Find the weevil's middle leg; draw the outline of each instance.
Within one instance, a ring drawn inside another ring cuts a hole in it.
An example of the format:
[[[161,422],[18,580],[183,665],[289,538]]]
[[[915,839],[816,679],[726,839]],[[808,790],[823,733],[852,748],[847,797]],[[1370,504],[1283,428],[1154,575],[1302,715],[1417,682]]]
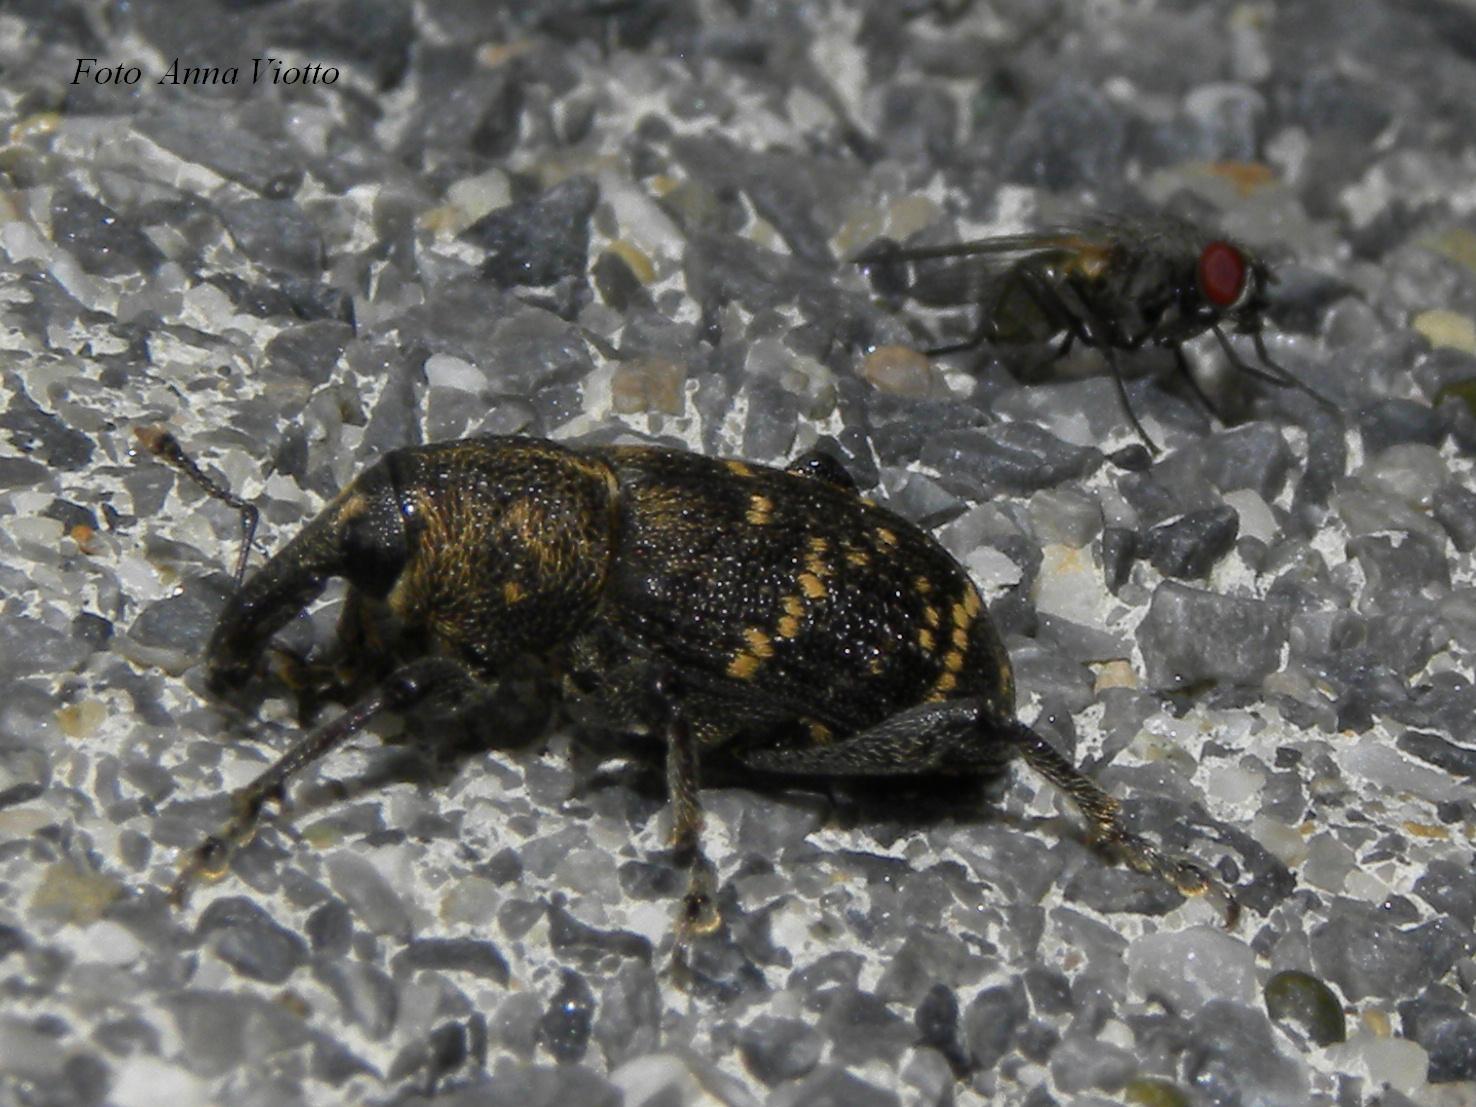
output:
[[[448,659],[432,657],[411,662],[393,673],[381,687],[338,716],[307,734],[266,770],[232,795],[233,814],[221,830],[207,838],[185,861],[169,892],[170,900],[176,907],[184,904],[194,883],[199,879],[216,879],[224,874],[234,853],[251,841],[259,824],[262,810],[268,802],[283,800],[289,777],[318,760],[364,728],[375,716],[387,710],[402,710],[425,701],[430,696],[464,692],[481,685],[464,667]]]
[[[679,938],[711,934],[719,928],[722,919],[716,905],[716,870],[701,847],[702,815],[699,796],[699,761],[698,746],[690,726],[676,707],[671,681],[658,681],[658,693],[666,697],[667,715],[665,728],[667,783],[672,813],[671,844],[678,863],[688,869],[688,883],[678,924]]]

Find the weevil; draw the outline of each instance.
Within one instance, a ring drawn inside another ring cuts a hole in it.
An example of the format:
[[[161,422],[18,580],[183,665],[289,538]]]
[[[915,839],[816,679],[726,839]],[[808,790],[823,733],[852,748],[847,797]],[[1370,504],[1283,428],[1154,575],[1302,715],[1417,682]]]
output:
[[[761,778],[983,776],[997,773],[1016,755],[1071,797],[1098,839],[1136,869],[1216,900],[1233,923],[1235,900],[1197,864],[1167,855],[1123,826],[1117,802],[1016,716],[1012,666],[975,585],[954,558],[923,530],[862,497],[842,465],[823,454],[807,453],[784,469],[646,446],[574,447],[536,438],[480,437],[392,451],[363,472],[230,597],[210,640],[205,663],[208,688],[225,695],[251,680],[273,635],[339,577],[349,583],[337,635],[340,646],[375,682],[347,710],[300,738],[277,762],[234,794],[231,821],[188,856],[171,893],[181,903],[196,877],[222,875],[233,852],[252,837],[267,801],[282,801],[288,779],[387,711],[410,713],[472,703],[515,658],[546,659],[570,696],[586,698],[613,727],[646,727],[663,742],[674,854],[689,875],[677,926],[681,935],[709,933],[720,925],[714,868],[702,849],[699,785],[703,771],[719,762]],[[226,502],[241,503],[192,466],[167,431],[139,432],[146,446]]]
[[[1051,359],[1064,357],[1075,343],[1100,350],[1106,360],[1124,413],[1150,452],[1159,452],[1131,408],[1117,355],[1150,344],[1172,349],[1181,374],[1207,407],[1214,410],[1183,355],[1183,344],[1206,332],[1212,334],[1231,365],[1244,375],[1278,387],[1296,388],[1329,408],[1333,404],[1270,358],[1262,333],[1275,274],[1269,264],[1246,246],[1167,212],[1136,216],[1099,214],[1048,229],[938,246],[903,247],[889,240],[878,241],[852,260],[873,269],[883,284],[897,284],[904,266],[912,271],[898,289],[920,303],[942,306],[976,303],[980,313],[973,333],[963,341],[930,349],[929,354],[944,355],[991,343],[1034,343],[1062,337]],[[1238,355],[1224,333],[1228,328],[1251,337],[1260,365],[1250,365]]]

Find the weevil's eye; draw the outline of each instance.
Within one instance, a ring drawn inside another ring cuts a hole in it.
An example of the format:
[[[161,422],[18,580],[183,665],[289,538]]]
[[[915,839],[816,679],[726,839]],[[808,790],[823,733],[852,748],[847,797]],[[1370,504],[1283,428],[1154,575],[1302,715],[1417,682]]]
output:
[[[1222,310],[1234,308],[1245,295],[1248,283],[1248,267],[1245,257],[1238,248],[1226,241],[1216,240],[1205,246],[1198,259],[1197,276],[1200,292],[1207,303]]]

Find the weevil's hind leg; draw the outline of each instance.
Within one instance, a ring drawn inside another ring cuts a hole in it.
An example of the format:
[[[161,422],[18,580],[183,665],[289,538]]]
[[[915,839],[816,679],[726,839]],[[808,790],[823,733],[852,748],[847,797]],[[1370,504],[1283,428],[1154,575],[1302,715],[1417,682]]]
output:
[[[1088,778],[1030,728],[1015,720],[1000,720],[980,700],[960,698],[912,707],[861,733],[830,745],[801,748],[759,748],[738,753],[741,762],[760,771],[822,776],[877,776],[937,773],[985,773],[999,769],[1011,752],[1018,752],[1032,768],[1069,795],[1090,822],[1094,839],[1117,849],[1133,869],[1166,880],[1184,894],[1204,895],[1222,910],[1228,926],[1234,927],[1239,908],[1232,896],[1197,864],[1168,856],[1121,824],[1118,802]]]
[[[453,698],[482,686],[464,667],[449,659],[432,657],[411,662],[394,672],[379,689],[361,699],[353,707],[306,735],[265,771],[232,795],[233,814],[221,830],[207,838],[186,860],[170,890],[170,901],[176,906],[183,906],[194,883],[200,879],[216,879],[224,874],[234,853],[252,840],[267,802],[283,800],[289,777],[318,760],[364,728],[377,715],[387,710],[403,710],[436,697]]]
[[[1234,928],[1239,914],[1239,905],[1228,890],[1196,863],[1165,854],[1141,837],[1127,830],[1121,822],[1119,802],[1096,784],[1029,727],[1014,720],[996,725],[1015,746],[1030,767],[1068,795],[1092,825],[1093,839],[1116,850],[1134,870],[1163,879],[1186,895],[1202,895],[1222,912],[1227,928]]]

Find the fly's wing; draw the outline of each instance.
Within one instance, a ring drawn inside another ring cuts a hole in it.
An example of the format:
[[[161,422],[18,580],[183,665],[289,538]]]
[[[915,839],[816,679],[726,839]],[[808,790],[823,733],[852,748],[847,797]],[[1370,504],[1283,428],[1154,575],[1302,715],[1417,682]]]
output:
[[[1001,286],[1023,261],[1046,266],[1062,266],[1079,254],[1085,241],[1080,235],[1065,230],[1000,236],[947,245],[904,247],[888,240],[872,245],[852,260],[869,269],[877,282],[904,294],[919,303],[939,308],[992,302],[1002,290]]]

